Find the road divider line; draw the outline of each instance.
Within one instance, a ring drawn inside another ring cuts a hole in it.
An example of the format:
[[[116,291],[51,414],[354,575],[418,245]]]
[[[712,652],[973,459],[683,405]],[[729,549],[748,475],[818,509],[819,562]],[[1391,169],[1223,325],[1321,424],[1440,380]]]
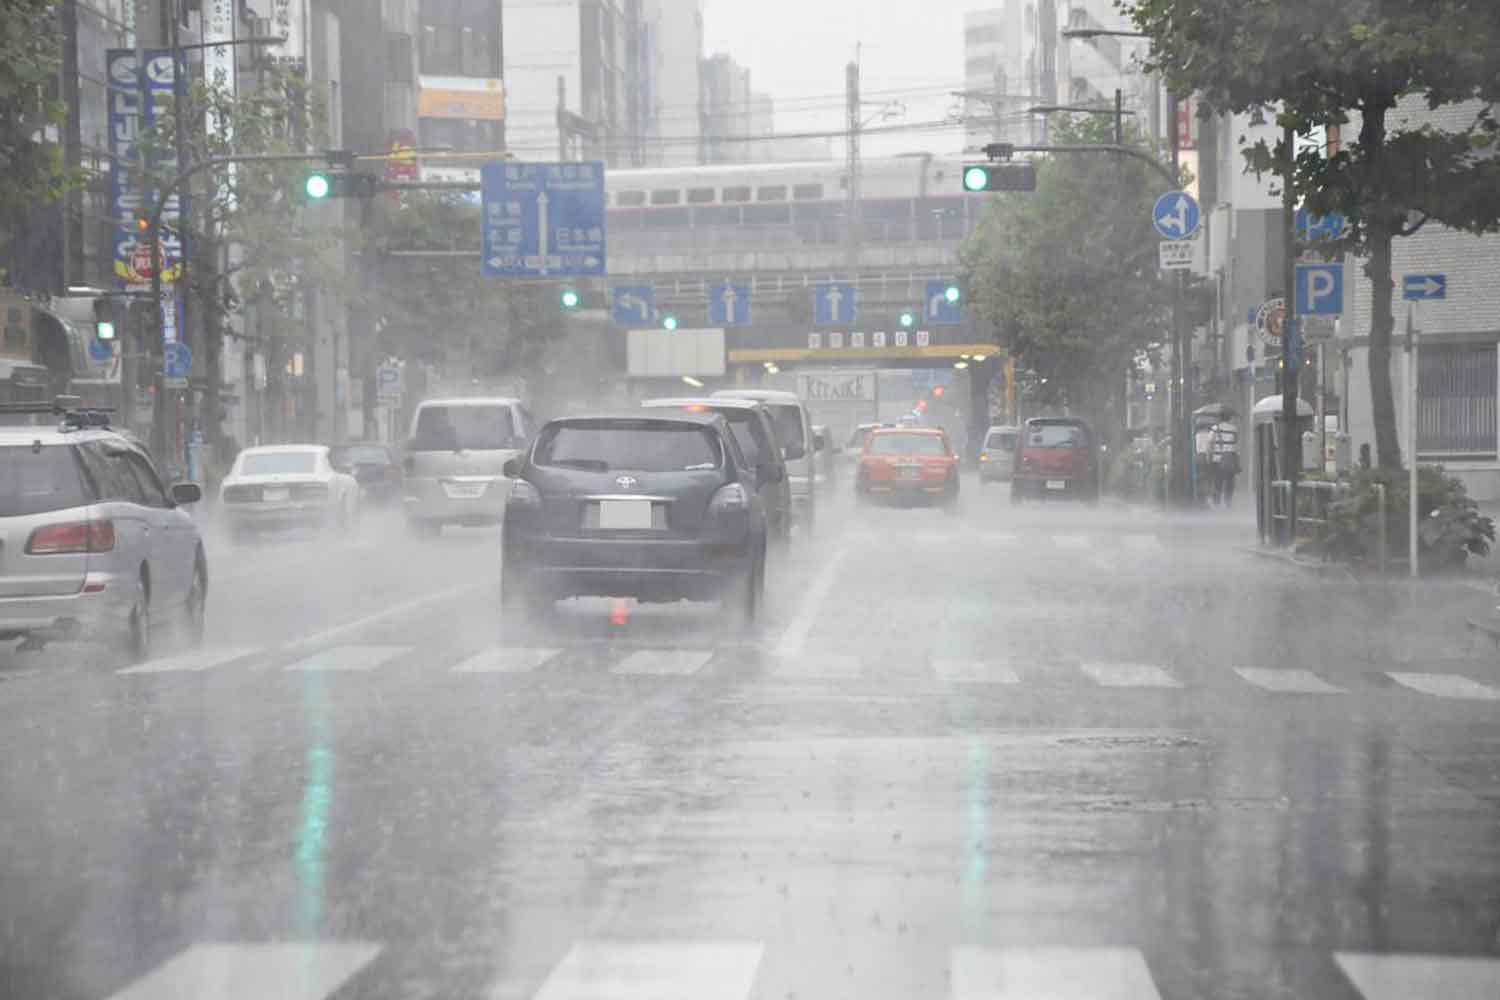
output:
[[[318,651],[283,668],[287,671],[342,672],[359,672],[372,670],[411,652],[414,647],[402,645],[339,645]]]
[[[490,587],[489,581],[451,588],[396,604],[379,611],[340,625],[311,634],[279,646],[280,653],[293,655],[315,649],[389,619],[468,594],[477,593]]]
[[[782,635],[776,646],[775,653],[778,658],[789,658],[800,655],[813,626],[821,612],[822,606],[832,588],[848,550],[842,542],[807,591],[797,614]]]

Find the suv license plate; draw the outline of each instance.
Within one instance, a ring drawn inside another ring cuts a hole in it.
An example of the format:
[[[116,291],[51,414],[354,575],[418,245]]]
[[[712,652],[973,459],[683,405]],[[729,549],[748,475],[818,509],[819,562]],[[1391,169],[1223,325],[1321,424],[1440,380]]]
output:
[[[265,502],[284,502],[290,499],[290,488],[283,486],[272,487],[268,486],[262,488],[262,500]]]
[[[599,527],[604,530],[646,530],[652,528],[652,503],[648,500],[600,500]]]
[[[1050,490],[1066,490],[1066,480],[1046,480],[1046,488]]]
[[[487,483],[444,483],[446,494],[450,499],[475,499],[480,497],[484,494]]]

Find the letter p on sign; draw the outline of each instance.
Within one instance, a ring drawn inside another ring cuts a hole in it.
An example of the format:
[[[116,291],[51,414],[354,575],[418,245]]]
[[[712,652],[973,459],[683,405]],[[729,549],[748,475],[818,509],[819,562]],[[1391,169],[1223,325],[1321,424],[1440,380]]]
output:
[[[1340,316],[1343,311],[1343,265],[1339,263],[1312,263],[1296,265],[1296,313],[1301,316]]]

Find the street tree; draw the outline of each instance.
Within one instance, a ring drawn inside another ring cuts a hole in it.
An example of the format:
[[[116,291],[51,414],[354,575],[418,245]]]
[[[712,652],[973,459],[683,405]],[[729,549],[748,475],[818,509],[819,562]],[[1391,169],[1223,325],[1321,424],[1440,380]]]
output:
[[[1122,0],[1121,6],[1153,43],[1148,67],[1162,73],[1176,94],[1195,93],[1205,108],[1217,113],[1275,114],[1279,124],[1303,135],[1318,126],[1349,126],[1337,152],[1305,148],[1296,155],[1292,189],[1314,213],[1341,212],[1351,223],[1341,248],[1364,256],[1372,288],[1369,371],[1378,463],[1389,470],[1402,466],[1390,369],[1393,328],[1392,243],[1432,221],[1477,235],[1500,226],[1500,162],[1492,157],[1497,127],[1492,105],[1500,96],[1500,4],[1475,0],[1306,0],[1248,3],[1243,0]],[[1245,147],[1246,167],[1264,175],[1286,161],[1283,147],[1262,141]],[[1452,109],[1466,124],[1443,131],[1408,112]]]
[[[961,270],[968,287],[967,305],[1029,376],[1032,400],[1043,405],[1067,405],[1092,417],[1100,427],[1121,425],[1125,376],[1167,336],[1171,288],[1159,277],[1151,208],[1163,185],[1160,176],[1145,162],[1101,150],[1098,154],[1055,155],[1039,161],[1035,192],[994,195],[989,211],[961,248]],[[1059,143],[1111,143],[1113,133],[1103,122],[1062,123],[1053,131]]]
[[[65,106],[53,96],[61,60],[61,37],[57,24],[57,0],[0,0],[0,254],[0,279],[29,286],[42,281],[26,264],[45,256],[34,243],[41,235],[38,228],[55,228],[55,221],[38,219],[37,206],[55,203],[70,182],[58,143],[49,137],[50,130],[60,127],[65,117]]]

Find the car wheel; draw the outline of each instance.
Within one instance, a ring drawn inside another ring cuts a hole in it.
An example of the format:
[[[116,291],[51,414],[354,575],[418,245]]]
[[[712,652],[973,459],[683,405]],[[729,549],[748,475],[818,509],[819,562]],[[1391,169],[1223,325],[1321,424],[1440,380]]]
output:
[[[124,651],[130,664],[144,663],[151,655],[151,622],[149,596],[149,590],[144,574],[137,581],[136,588],[126,625],[123,640]]]
[[[196,649],[202,646],[206,631],[206,605],[208,584],[206,569],[200,552],[195,560],[192,584],[188,593],[184,611],[183,632],[183,640],[186,646]]]
[[[538,593],[529,588],[518,563],[502,558],[501,583],[501,623],[503,629],[518,631],[542,623],[551,611],[555,602],[544,594]]]
[[[757,623],[764,594],[764,549],[762,548],[752,559],[749,565],[733,581],[724,600],[733,628],[738,631],[748,631]]]

